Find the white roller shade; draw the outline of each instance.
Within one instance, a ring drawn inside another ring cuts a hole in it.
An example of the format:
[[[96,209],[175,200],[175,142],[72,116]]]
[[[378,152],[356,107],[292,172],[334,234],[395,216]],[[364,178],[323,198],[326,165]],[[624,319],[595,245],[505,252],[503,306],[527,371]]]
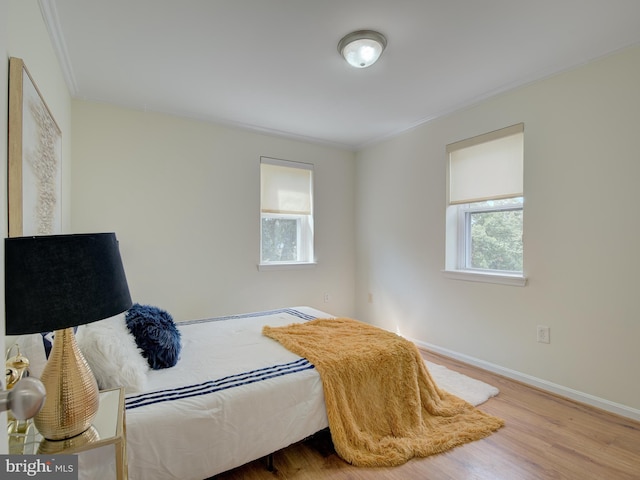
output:
[[[524,127],[522,123],[510,127],[452,144],[446,147],[449,154],[449,204],[457,204],[516,197],[523,195],[523,155]]]
[[[312,180],[313,166],[308,164],[263,158],[261,160],[261,212],[266,213],[308,215],[312,214]]]

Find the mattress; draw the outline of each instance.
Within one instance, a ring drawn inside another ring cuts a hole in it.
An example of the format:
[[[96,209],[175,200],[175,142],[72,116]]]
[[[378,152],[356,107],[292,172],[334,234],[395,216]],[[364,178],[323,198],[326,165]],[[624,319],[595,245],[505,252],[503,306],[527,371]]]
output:
[[[181,357],[177,365],[168,369],[151,371],[148,375],[148,387],[145,392],[126,395],[127,450],[130,480],[155,479],[201,480],[260,458],[301,440],[328,426],[321,380],[313,365],[261,334],[263,325],[280,326],[316,318],[328,318],[329,314],[307,307],[290,308],[178,323],[182,339]]]

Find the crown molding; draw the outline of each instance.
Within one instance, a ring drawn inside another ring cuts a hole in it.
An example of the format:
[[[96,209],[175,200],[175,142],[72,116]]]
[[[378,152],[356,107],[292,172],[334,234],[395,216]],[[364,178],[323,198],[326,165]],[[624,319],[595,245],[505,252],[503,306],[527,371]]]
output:
[[[78,95],[78,88],[72,68],[63,34],[61,29],[56,6],[54,0],[38,0],[40,9],[52,43],[52,46],[58,58],[61,70],[71,96],[74,97]]]

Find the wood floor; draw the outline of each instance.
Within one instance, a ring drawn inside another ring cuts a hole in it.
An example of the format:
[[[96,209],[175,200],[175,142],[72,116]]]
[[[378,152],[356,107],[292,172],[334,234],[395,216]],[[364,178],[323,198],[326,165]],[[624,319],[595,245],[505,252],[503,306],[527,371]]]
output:
[[[458,447],[446,453],[426,458],[412,460],[402,466],[391,468],[356,468],[342,461],[334,452],[328,435],[321,435],[275,453],[273,457],[274,471],[266,470],[266,460],[258,460],[212,478],[216,480],[268,480],[279,479],[312,480],[320,479],[343,480],[393,480],[416,479],[441,480],[537,480],[552,479],[585,480],[640,480],[640,423],[579,404],[450,359],[428,352],[423,352],[424,358],[498,387],[501,393],[478,408],[505,420],[505,426],[490,437]]]

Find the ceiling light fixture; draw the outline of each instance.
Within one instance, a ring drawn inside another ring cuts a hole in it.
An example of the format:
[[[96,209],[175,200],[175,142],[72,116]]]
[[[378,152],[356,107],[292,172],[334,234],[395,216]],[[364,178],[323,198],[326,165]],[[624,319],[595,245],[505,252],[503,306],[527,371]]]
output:
[[[387,41],[385,37],[380,33],[372,30],[359,30],[348,34],[342,38],[338,44],[338,51],[351,66],[358,68],[365,68],[374,64],[378,59],[386,47]]]

